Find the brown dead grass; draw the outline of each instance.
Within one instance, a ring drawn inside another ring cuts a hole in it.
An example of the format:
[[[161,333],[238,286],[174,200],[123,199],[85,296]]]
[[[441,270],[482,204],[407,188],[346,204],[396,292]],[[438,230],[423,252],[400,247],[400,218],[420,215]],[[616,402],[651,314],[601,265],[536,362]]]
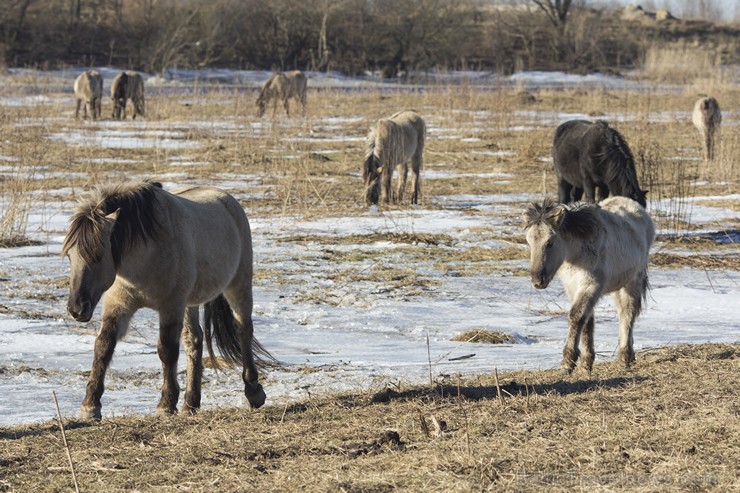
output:
[[[512,342],[512,335],[498,331],[482,328],[474,328],[456,335],[451,338],[451,341],[479,343],[486,344],[504,344]]]
[[[736,379],[740,346],[719,344],[661,348],[639,353],[633,369],[626,371],[613,364],[597,364],[592,380],[579,373],[565,378],[556,371],[522,371],[498,375],[499,388],[489,374],[454,385],[389,389],[373,393],[338,395],[283,407],[268,406],[257,411],[234,409],[203,412],[194,416],[111,418],[96,425],[67,419],[66,432],[81,491],[304,491],[308,492],[475,491],[569,492],[576,490],[657,492],[670,491],[733,491],[738,487],[737,439],[740,428]],[[69,491],[73,484],[57,423],[0,429],[0,485],[7,491]]]

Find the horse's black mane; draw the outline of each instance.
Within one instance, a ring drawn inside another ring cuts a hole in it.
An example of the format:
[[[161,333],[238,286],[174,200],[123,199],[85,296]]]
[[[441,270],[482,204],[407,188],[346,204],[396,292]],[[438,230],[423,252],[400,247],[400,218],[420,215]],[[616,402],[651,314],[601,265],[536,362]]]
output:
[[[644,195],[638,184],[633,155],[623,136],[616,129],[609,127],[607,123],[599,119],[596,123],[603,125],[605,134],[607,138],[602,157],[603,161],[606,166],[606,179],[609,184],[618,184],[620,195],[625,195],[639,202],[643,207],[646,205]]]
[[[566,205],[558,203],[546,197],[541,205],[533,203],[527,209],[525,215],[525,229],[539,223],[544,223],[564,234],[581,239],[587,239],[591,237],[598,231],[600,220],[598,216],[599,205],[582,203],[574,205]]]
[[[97,187],[88,199],[79,206],[73,218],[62,248],[62,256],[66,255],[75,245],[86,263],[95,263],[101,260],[103,253],[102,236],[106,215],[119,211],[110,237],[113,259],[116,266],[120,264],[123,253],[139,242],[145,242],[156,238],[159,226],[155,210],[158,205],[157,191],[163,186],[156,182],[144,182],[135,184],[123,184]]]

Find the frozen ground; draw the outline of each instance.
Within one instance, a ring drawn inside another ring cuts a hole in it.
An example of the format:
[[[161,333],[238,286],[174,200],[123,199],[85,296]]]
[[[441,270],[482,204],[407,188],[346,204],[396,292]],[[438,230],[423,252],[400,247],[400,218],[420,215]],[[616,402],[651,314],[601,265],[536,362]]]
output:
[[[377,233],[445,234],[451,239],[448,245],[434,247],[464,250],[473,246],[493,249],[505,246],[480,230],[506,237],[521,235],[521,226],[516,219],[528,201],[539,198],[522,194],[432,196],[432,207],[397,211],[368,210],[358,216],[305,219],[281,215],[251,218],[258,275],[255,309],[256,336],[286,366],[268,373],[265,381],[268,403],[285,403],[332,391],[381,388],[429,381],[430,359],[432,376],[437,381],[499,369],[546,368],[558,366],[567,324],[567,300],[558,282],[543,292],[532,289],[528,278],[510,273],[527,267],[526,261],[511,261],[489,274],[461,275],[455,271],[462,266],[406,259],[409,246],[388,243],[360,244],[335,241],[340,237]],[[50,392],[56,390],[63,415],[74,416],[83,397],[101,308],[89,324],[73,323],[65,313],[67,262],[58,255],[73,203],[50,200],[31,215],[29,230],[39,245],[0,250],[0,426],[46,420],[55,415]],[[740,334],[740,272],[684,269],[651,271],[652,288],[646,310],[637,322],[634,341],[637,349],[680,343],[738,341]],[[144,310],[137,315],[127,338],[119,344],[106,383],[102,409],[105,416],[153,412],[161,385],[160,366],[156,351],[156,313]],[[82,135],[71,129],[49,137],[74,145],[111,148],[152,146],[178,150],[185,142],[180,127],[160,127],[155,123],[128,123]],[[336,251],[386,252],[382,261],[389,268],[412,268],[421,281],[416,285],[385,289],[367,281],[343,280],[348,272],[358,274],[377,267],[377,260],[358,260],[337,265],[324,259]],[[205,370],[203,408],[246,406],[238,371],[217,372]],[[716,199],[737,200],[737,196],[693,198],[690,220],[715,232],[718,224],[737,229],[740,213],[704,204]],[[597,308],[597,361],[613,360],[617,339],[617,318],[610,299],[604,299]],[[449,341],[455,335],[472,328],[485,328],[513,334],[512,343],[495,346]],[[514,177],[500,172],[473,174],[456,173],[430,158],[427,180],[463,177],[506,182]],[[235,174],[212,175],[210,183],[228,188],[247,188],[258,197],[260,176]],[[520,112],[510,120],[521,127],[547,125],[572,118],[572,114]],[[432,118],[430,136],[467,140],[478,123],[474,114],[471,129],[447,128]],[[261,81],[267,73],[201,73],[202,77]],[[195,122],[182,122],[183,127],[202,125],[228,132],[243,131],[231,122]],[[3,98],[0,104],[45,104],[45,100],[26,95],[22,100]],[[368,87],[369,81],[334,77],[346,87]],[[173,174],[159,177],[168,188],[176,186],[185,175]],[[69,190],[50,190],[46,198],[67,197]],[[341,123],[332,118],[311,125],[328,128]],[[542,74],[531,74],[533,83],[547,84]],[[278,283],[268,275],[275,272],[291,282]],[[312,239],[301,243],[284,239],[303,235]],[[323,143],[324,132],[306,138]],[[737,118],[729,112],[726,124],[737,125]],[[2,161],[10,166],[14,157],[2,153]],[[364,138],[350,135],[337,137],[352,142]],[[199,162],[174,161],[183,166],[199,166]],[[177,84],[176,78],[148,83]],[[550,83],[559,85],[565,77],[554,77]],[[125,159],[112,164],[126,166]]]

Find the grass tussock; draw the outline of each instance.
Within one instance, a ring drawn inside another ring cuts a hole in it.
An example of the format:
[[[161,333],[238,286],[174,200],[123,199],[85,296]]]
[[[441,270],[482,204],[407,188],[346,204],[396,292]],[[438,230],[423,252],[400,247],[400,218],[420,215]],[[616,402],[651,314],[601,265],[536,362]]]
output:
[[[474,328],[456,335],[451,338],[451,341],[462,342],[468,342],[486,344],[504,344],[512,342],[513,339],[511,335],[498,331],[482,328]]]
[[[738,485],[737,440],[739,432],[736,379],[739,345],[721,344],[671,347],[637,353],[637,362],[629,372],[612,363],[596,364],[592,380],[579,373],[564,378],[558,371],[523,371],[458,379],[460,383],[427,387],[406,387],[320,398],[287,406],[268,406],[257,411],[229,409],[202,412],[194,416],[150,417],[116,417],[94,424],[66,419],[66,437],[82,491],[324,491],[479,491],[564,492],[584,488],[614,491],[731,491]],[[0,484],[8,491],[58,491],[72,488],[71,474],[56,421],[42,424],[0,429]]]

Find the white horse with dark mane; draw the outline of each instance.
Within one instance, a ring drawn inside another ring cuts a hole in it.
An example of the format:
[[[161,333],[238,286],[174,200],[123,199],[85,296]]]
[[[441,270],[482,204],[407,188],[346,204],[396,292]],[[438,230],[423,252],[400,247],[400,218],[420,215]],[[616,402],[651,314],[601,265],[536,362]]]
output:
[[[268,104],[272,101],[273,105],[273,115],[275,115],[278,101],[282,101],[286,114],[290,116],[289,103],[289,99],[296,99],[302,106],[302,111],[305,116],[306,110],[307,78],[303,72],[297,70],[293,71],[274,74],[264,85],[257,99],[258,112],[258,116],[262,117],[266,110]]]
[[[396,113],[389,118],[379,120],[368,134],[363,167],[363,178],[367,204],[390,203],[400,203],[403,199],[408,173],[408,162],[411,162],[412,177],[411,190],[411,204],[417,204],[421,193],[420,173],[423,163],[423,154],[426,132],[425,122],[416,112],[407,110]],[[394,168],[398,168],[398,177],[395,192],[391,194],[391,184]]]
[[[692,115],[692,121],[702,137],[702,141],[705,160],[710,161],[714,159],[715,155],[715,149],[718,138],[722,117],[719,105],[717,101],[714,97],[703,97],[696,101]]]
[[[533,286],[538,289],[545,289],[557,273],[563,284],[572,305],[569,314],[569,329],[563,353],[562,370],[571,372],[580,356],[580,366],[590,374],[594,359],[594,306],[605,293],[613,293],[619,317],[619,339],[617,359],[627,368],[634,360],[633,328],[648,290],[648,268],[649,250],[655,235],[653,222],[643,207],[632,199],[615,195],[601,202],[600,206],[592,204],[566,206],[546,199],[542,205],[531,203],[525,214],[526,239],[531,251],[531,278]],[[578,351],[579,339],[582,353]]]

